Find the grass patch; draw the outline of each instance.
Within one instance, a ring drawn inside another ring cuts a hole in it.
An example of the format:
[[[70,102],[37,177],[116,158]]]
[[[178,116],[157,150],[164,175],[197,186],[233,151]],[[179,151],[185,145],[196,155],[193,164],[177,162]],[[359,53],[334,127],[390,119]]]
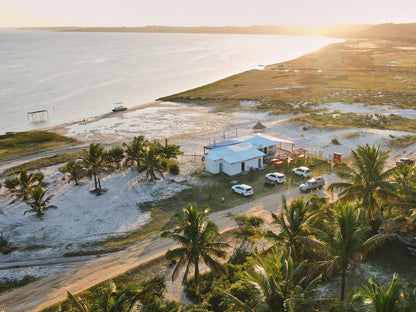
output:
[[[383,129],[416,132],[416,120],[407,118],[394,114],[387,115],[375,114],[340,113],[311,113],[309,114],[292,118],[291,121],[304,125],[305,124],[320,128],[324,127],[327,128],[364,128]]]
[[[75,139],[56,134],[56,133],[44,131],[29,131],[25,132],[17,132],[11,135],[0,135],[0,160],[7,160],[22,156],[31,155],[42,152],[53,150],[79,143]]]
[[[79,149],[78,151],[74,151],[62,153],[51,156],[45,157],[35,160],[16,166],[10,168],[5,170],[2,174],[2,176],[6,176],[18,173],[21,169],[31,170],[35,170],[39,169],[53,165],[60,164],[67,162],[71,157],[79,157],[80,153]]]
[[[403,136],[397,137],[392,137],[392,138],[389,142],[390,147],[400,147],[402,148],[407,147],[415,143],[416,143],[416,135],[407,135]]]
[[[0,294],[10,290],[22,287],[36,280],[36,278],[28,276],[27,276],[20,280],[7,279],[1,282],[0,283]]]

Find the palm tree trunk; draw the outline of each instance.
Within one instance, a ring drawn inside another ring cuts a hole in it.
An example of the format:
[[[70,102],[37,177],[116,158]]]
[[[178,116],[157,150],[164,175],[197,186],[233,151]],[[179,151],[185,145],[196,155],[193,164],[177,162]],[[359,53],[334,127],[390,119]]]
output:
[[[96,173],[93,173],[95,186],[95,190],[96,192],[98,188],[97,187],[97,177]]]
[[[340,300],[343,301],[344,301],[345,295],[345,291],[346,275],[346,269],[343,269],[343,270],[341,274],[341,295]]]
[[[197,259],[194,264],[195,268],[195,294],[198,300],[198,302],[200,301],[199,286],[200,288],[199,264],[198,259]]]

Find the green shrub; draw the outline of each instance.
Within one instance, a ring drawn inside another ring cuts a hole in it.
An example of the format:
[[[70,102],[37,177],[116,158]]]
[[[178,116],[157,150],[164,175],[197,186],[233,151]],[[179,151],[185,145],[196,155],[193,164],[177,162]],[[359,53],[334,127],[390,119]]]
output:
[[[169,166],[169,171],[171,174],[178,175],[180,171],[180,169],[178,165],[179,164],[174,163],[170,165]]]
[[[337,145],[341,145],[341,144],[338,140],[337,138],[333,138],[331,141],[332,144]]]

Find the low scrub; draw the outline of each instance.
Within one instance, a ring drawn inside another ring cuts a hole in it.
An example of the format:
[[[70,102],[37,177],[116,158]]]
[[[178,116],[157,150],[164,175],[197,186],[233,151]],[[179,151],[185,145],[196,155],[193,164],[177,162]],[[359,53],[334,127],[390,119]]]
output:
[[[3,160],[12,159],[19,156],[30,155],[42,152],[53,150],[67,146],[73,145],[79,143],[77,140],[51,132],[43,131],[29,131],[27,132],[17,132],[13,134],[0,136],[0,159]]]

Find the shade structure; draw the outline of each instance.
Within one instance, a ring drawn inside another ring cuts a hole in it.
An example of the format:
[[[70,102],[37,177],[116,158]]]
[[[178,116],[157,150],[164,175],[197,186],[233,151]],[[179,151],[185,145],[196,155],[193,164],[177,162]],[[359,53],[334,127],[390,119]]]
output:
[[[266,126],[265,126],[259,121],[258,121],[255,126],[254,125],[252,129],[255,130],[262,130],[266,128]]]

